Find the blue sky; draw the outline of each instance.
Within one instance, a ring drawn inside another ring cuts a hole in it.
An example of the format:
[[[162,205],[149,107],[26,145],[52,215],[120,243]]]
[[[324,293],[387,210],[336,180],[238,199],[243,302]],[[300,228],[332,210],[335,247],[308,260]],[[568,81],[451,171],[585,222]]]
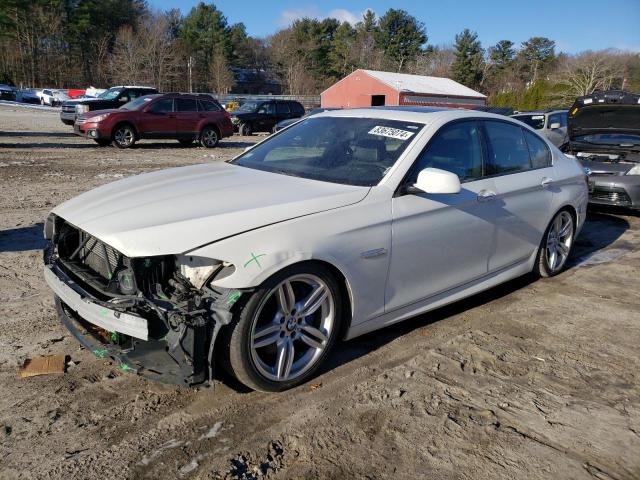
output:
[[[452,43],[456,33],[467,27],[478,32],[480,40],[486,48],[502,39],[510,39],[518,44],[531,36],[546,36],[556,41],[558,50],[574,53],[589,49],[616,48],[640,52],[640,0],[558,0],[554,1],[534,0],[477,0],[401,1],[363,0],[347,1],[327,0],[320,1],[290,0],[277,1],[253,0],[219,0],[214,2],[231,23],[243,22],[246,26],[248,33],[253,36],[266,36],[287,25],[296,18],[306,16],[319,18],[332,17],[353,22],[359,19],[364,11],[369,8],[381,15],[389,8],[403,8],[425,24],[430,44]],[[179,7],[185,15],[199,0],[148,0],[150,7],[164,10]]]

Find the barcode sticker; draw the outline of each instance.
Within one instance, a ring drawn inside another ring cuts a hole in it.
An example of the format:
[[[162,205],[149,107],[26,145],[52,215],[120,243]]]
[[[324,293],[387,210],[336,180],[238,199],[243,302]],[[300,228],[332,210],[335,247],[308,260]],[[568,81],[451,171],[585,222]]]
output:
[[[374,135],[382,136],[402,140],[406,140],[413,136],[415,132],[408,131],[394,128],[381,126],[376,126],[371,130],[367,133]]]

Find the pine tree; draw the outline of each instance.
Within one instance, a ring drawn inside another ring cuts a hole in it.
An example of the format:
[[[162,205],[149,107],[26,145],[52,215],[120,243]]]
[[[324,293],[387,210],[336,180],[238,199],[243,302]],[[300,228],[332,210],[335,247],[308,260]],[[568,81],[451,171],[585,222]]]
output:
[[[466,29],[455,37],[455,60],[452,66],[453,79],[471,88],[479,88],[483,77],[483,68],[484,64],[483,51],[476,32],[472,32],[468,29]]]

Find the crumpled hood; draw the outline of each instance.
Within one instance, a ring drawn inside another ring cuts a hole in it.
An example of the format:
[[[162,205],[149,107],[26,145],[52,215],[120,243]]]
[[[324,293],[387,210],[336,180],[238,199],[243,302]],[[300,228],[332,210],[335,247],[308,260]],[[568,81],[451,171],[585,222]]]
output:
[[[91,190],[56,207],[52,212],[115,248],[128,257],[135,257],[183,253],[209,243],[260,227],[301,216],[346,206],[360,201],[367,195],[369,188],[328,183],[271,173],[221,162],[162,170],[131,177]]]

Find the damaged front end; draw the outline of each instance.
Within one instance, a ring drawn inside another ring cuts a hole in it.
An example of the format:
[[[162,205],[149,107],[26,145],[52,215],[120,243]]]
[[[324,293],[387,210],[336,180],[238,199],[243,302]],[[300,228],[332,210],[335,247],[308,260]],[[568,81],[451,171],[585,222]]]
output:
[[[196,385],[212,379],[213,351],[215,340],[222,326],[228,324],[232,318],[232,307],[244,292],[240,290],[220,289],[210,285],[212,280],[222,278],[233,273],[234,267],[224,262],[185,255],[174,255],[139,258],[128,258],[115,249],[59,217],[51,215],[45,225],[45,236],[50,242],[44,253],[45,279],[56,295],[56,307],[61,321],[81,343],[99,357],[115,359],[123,370],[133,371],[160,381],[185,385]]]

